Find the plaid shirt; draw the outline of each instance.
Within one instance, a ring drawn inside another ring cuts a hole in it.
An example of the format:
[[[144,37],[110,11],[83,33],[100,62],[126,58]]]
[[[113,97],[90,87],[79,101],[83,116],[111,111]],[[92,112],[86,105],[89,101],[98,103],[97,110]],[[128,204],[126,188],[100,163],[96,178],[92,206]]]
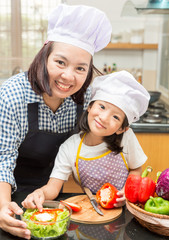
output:
[[[39,118],[39,129],[56,133],[62,133],[67,132],[73,129],[76,123],[76,110],[77,106],[70,97],[66,98],[63,103],[54,114],[45,104],[42,96],[38,95],[33,91],[29,82],[25,77],[24,73],[19,74],[14,76],[7,80],[0,88],[0,182],[6,182],[12,185],[12,189],[16,189],[16,185],[13,173],[16,165],[16,160],[18,156],[18,149],[20,145],[23,141],[28,131],[28,115],[27,108],[29,103],[39,102],[38,114]],[[90,96],[90,89],[88,89],[85,96],[85,100],[84,109],[86,109],[89,102]]]

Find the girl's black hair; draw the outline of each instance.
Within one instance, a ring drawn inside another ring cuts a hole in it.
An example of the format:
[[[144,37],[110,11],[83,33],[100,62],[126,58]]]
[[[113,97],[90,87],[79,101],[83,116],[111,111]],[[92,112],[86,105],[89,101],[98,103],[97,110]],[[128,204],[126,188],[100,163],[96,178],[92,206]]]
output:
[[[117,154],[121,152],[122,152],[123,148],[121,145],[121,141],[123,136],[123,133],[117,135],[116,133],[112,134],[113,135],[103,137],[103,141],[107,143],[108,149],[109,149]],[[89,133],[90,131],[90,129],[88,123],[88,111],[86,110],[82,115],[79,124],[79,130],[84,132]],[[123,129],[124,129],[129,126],[127,117],[125,115],[125,118],[121,127]],[[94,101],[89,104],[90,108],[93,105]]]
[[[52,92],[50,88],[49,81],[49,77],[47,69],[47,61],[49,56],[53,50],[55,42],[49,41],[48,43],[44,45],[35,57],[29,68],[28,73],[28,78],[31,84],[32,88],[35,92],[36,94],[41,95],[43,94],[41,93],[47,93],[50,97],[52,94]],[[86,80],[80,90],[71,96],[74,102],[78,104],[83,104],[84,102],[84,95],[86,91],[92,80],[94,71],[99,75],[103,75],[102,74],[99,70],[94,67],[93,62],[93,58],[92,58],[90,63],[89,70]]]

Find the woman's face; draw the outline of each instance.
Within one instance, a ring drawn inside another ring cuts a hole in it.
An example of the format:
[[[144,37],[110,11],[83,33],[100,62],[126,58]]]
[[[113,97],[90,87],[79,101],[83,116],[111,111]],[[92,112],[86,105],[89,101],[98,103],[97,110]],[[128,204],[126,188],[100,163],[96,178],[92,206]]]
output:
[[[110,103],[103,101],[97,100],[92,104],[93,105],[88,107],[88,124],[90,129],[90,133],[95,136],[100,137],[108,136],[114,134],[114,133],[119,134],[120,134],[125,131],[125,130],[121,128],[122,125],[125,118],[125,114],[121,109],[114,105]]]
[[[47,64],[47,68],[49,76],[49,82],[52,93],[52,97],[57,98],[65,98],[73,94],[79,90],[81,88],[85,81],[87,77],[92,56],[86,51],[78,47],[76,47],[72,45],[64,43],[57,43],[57,41],[54,45],[53,50],[49,56],[48,59]]]

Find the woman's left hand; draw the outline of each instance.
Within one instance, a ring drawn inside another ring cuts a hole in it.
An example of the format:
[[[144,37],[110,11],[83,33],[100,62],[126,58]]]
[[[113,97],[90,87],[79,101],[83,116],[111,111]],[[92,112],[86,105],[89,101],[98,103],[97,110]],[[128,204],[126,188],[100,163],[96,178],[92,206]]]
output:
[[[116,203],[113,205],[116,207],[121,207],[125,205],[126,201],[125,194],[124,193],[124,189],[123,189],[119,191],[118,192],[117,194],[118,198],[116,199]]]

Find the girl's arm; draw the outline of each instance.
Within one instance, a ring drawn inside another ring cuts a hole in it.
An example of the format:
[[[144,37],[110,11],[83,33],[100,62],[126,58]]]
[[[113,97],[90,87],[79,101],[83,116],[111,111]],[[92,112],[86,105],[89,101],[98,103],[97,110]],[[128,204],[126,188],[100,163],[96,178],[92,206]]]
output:
[[[58,195],[63,185],[64,181],[56,178],[50,178],[50,179],[47,184],[40,188],[36,190],[27,196],[26,198],[22,203],[22,205],[26,208],[33,208],[31,209],[38,208],[40,212],[41,210],[42,212],[43,207],[42,205],[45,200],[51,200],[55,199]]]
[[[142,167],[138,167],[140,168],[133,169],[131,170],[130,168],[129,175],[132,174],[141,176],[142,174]]]

